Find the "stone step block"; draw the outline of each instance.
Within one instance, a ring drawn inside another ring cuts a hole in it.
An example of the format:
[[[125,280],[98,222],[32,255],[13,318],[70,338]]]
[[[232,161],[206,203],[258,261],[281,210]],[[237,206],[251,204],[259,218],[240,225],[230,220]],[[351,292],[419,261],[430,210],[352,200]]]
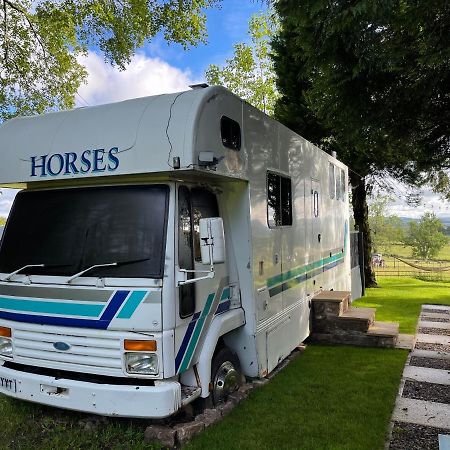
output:
[[[313,309],[313,313],[319,320],[322,319],[332,317],[336,317],[347,311],[349,307],[350,297],[350,292],[346,291],[323,291],[312,298]]]

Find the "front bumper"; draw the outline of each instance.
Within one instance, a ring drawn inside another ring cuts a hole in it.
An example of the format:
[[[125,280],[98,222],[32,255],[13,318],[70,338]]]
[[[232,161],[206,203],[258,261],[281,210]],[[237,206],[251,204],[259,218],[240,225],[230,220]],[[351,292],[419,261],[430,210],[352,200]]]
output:
[[[172,415],[181,407],[181,385],[176,381],[156,381],[154,386],[102,384],[53,377],[20,371],[0,366],[0,393],[12,397],[60,408],[107,416],[146,418],[163,418]]]

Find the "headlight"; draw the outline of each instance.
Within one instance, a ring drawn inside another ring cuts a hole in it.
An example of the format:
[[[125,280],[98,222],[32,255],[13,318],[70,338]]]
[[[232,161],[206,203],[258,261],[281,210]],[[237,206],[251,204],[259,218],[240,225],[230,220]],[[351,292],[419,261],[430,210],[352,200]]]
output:
[[[154,353],[149,353],[138,352],[134,353],[125,353],[125,361],[126,371],[129,373],[150,375],[154,375],[158,374],[158,356]]]
[[[0,356],[12,357],[13,349],[12,344],[12,340],[9,338],[4,337],[0,337]]]

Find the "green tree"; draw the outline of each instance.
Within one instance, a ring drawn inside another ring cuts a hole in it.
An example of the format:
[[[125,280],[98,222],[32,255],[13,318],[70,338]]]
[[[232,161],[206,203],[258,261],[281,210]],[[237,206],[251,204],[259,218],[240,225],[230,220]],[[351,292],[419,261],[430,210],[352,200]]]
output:
[[[436,0],[420,2],[406,0],[360,0],[356,2],[316,0],[278,0],[275,5],[281,24],[280,31],[274,42],[275,66],[281,97],[276,107],[276,117],[311,141],[329,150],[334,149],[351,170],[352,200],[356,227],[365,234],[367,251],[372,244],[368,222],[367,195],[374,179],[389,175],[408,183],[422,184],[448,165],[448,151],[450,140],[450,42],[441,38],[450,32],[450,4]],[[375,282],[368,258],[365,262],[366,282],[369,286]]]
[[[442,233],[443,229],[443,223],[432,213],[425,213],[422,217],[419,222],[409,222],[409,229],[404,243],[412,247],[414,257],[425,259],[431,259],[437,256],[438,252],[448,243],[448,238]]]
[[[0,226],[1,226],[5,225],[6,221],[7,220],[3,217],[0,217]]]
[[[233,92],[267,114],[272,115],[278,94],[275,85],[275,74],[273,68],[273,62],[270,56],[270,41],[278,27],[278,20],[272,11],[265,13],[253,15],[250,20],[248,33],[250,38],[250,43],[239,43],[234,45],[234,54],[232,58],[228,59],[223,67],[212,64],[207,69],[205,75],[209,84],[225,86]]]
[[[84,67],[77,62],[77,56],[86,53],[90,47],[102,51],[107,62],[124,69],[137,48],[161,31],[167,41],[189,46],[205,38],[205,19],[204,9],[217,3],[221,0],[101,0],[0,0],[0,122],[14,116],[41,113],[49,110],[73,107],[75,94],[87,75]]]
[[[397,216],[388,213],[388,206],[391,200],[388,196],[378,196],[371,201],[369,205],[369,224],[372,236],[372,250],[375,252],[387,252],[390,248],[391,244],[396,243],[403,242],[404,238],[404,231],[401,219]]]

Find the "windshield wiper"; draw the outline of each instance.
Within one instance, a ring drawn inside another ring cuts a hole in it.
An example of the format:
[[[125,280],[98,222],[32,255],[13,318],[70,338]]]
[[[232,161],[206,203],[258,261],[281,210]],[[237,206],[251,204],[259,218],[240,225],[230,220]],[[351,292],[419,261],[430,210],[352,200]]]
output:
[[[43,268],[47,266],[44,264],[28,264],[30,265],[26,265],[12,272],[5,277],[2,281],[10,281],[11,278],[15,275],[28,268],[32,268],[41,267]]]
[[[9,274],[4,278],[0,281],[10,281],[11,278],[15,275],[28,268],[42,268],[57,267],[61,267],[69,265],[70,264],[28,264],[14,271]]]
[[[87,268],[77,273],[71,277],[65,282],[68,284],[69,284],[75,279],[92,270],[96,268],[109,267],[116,266],[119,264],[116,262],[112,263],[107,263],[94,265]]]
[[[75,274],[69,278],[65,283],[69,284],[75,279],[92,270],[96,268],[111,267],[115,267],[121,265],[140,262],[147,261],[151,258],[148,257],[146,258],[142,258],[122,261],[110,263],[99,264],[93,265]]]

